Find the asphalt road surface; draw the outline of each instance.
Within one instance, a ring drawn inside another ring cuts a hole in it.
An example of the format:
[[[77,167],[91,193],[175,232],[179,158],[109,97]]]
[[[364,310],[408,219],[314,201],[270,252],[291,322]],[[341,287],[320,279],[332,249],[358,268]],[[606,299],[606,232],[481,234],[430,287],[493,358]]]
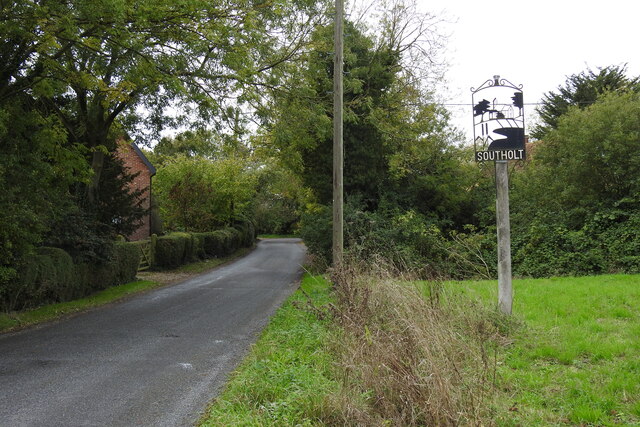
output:
[[[262,240],[255,251],[234,263],[190,280],[62,321],[33,329],[0,336],[0,426],[187,426],[196,422],[210,400],[223,386],[228,374],[239,362],[275,310],[295,288],[301,275],[305,247],[296,239]]]

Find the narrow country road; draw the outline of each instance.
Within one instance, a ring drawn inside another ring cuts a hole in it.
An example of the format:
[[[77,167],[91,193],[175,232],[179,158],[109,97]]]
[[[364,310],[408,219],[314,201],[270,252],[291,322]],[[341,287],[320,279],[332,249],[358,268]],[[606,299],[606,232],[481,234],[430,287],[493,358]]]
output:
[[[262,240],[255,251],[234,263],[176,285],[149,293],[69,319],[38,328],[0,336],[0,426],[187,426],[195,423],[209,401],[220,389],[229,373],[237,364],[275,310],[294,289],[301,275],[305,249],[299,239]]]

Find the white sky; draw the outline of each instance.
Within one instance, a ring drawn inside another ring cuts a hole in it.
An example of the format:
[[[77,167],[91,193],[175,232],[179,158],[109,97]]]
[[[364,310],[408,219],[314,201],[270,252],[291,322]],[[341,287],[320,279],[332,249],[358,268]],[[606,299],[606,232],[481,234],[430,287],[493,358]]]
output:
[[[517,85],[522,84],[525,104],[540,102],[544,93],[554,90],[565,82],[567,76],[581,72],[589,67],[595,71],[600,67],[627,64],[627,75],[640,76],[640,0],[614,0],[600,1],[578,0],[519,0],[494,2],[462,0],[417,0],[421,9],[434,13],[450,22],[441,24],[442,31],[450,35],[445,56],[449,64],[446,75],[449,84],[443,93],[450,103],[471,103],[471,87],[477,87],[496,73]],[[472,141],[472,107],[450,107],[454,124],[467,132],[467,140]],[[528,127],[534,115],[534,106],[525,106]]]

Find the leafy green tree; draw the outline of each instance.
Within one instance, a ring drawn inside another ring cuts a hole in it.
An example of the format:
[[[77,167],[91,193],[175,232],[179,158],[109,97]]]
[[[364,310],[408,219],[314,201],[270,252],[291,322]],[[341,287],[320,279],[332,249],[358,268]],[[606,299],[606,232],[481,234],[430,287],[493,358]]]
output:
[[[539,186],[540,190],[532,190],[534,203],[544,202],[541,206],[556,205],[561,211],[572,212],[592,212],[604,206],[610,206],[623,200],[637,200],[640,193],[640,137],[640,97],[634,93],[615,94],[611,93],[602,96],[592,105],[582,109],[576,107],[572,108],[560,118],[557,129],[548,133],[547,138],[536,150],[534,160],[526,176],[531,185]]]
[[[178,156],[159,169],[155,178],[154,191],[157,197],[165,226],[171,230],[194,231],[209,231],[224,225],[231,225],[234,220],[240,219],[246,214],[255,191],[255,175],[247,161],[240,158],[231,157],[214,161],[203,158]]]
[[[398,53],[388,48],[375,49],[372,41],[348,21],[345,26],[345,114],[344,132],[345,166],[344,176],[345,194],[360,197],[374,208],[380,200],[381,183],[387,175],[389,157],[392,151],[378,121],[388,103],[386,92],[394,82],[398,67]],[[305,184],[313,189],[320,203],[329,203],[332,198],[332,86],[332,26],[325,26],[317,30],[312,37],[314,49],[306,56],[306,69],[301,70],[295,88],[276,100],[276,117],[271,132],[271,141],[281,154],[289,157],[289,162],[301,176]]]
[[[16,131],[9,129],[0,166],[2,186],[16,185],[0,201],[0,211],[6,212],[1,263],[9,263],[20,251],[18,245],[36,243],[51,224],[67,214],[104,221],[87,228],[111,235],[122,228],[114,218],[125,219],[130,224],[135,223],[135,214],[127,220],[111,192],[119,190],[113,184],[109,155],[115,148],[115,141],[126,131],[137,136],[187,117],[197,117],[208,122],[217,117],[228,118],[236,126],[238,116],[231,117],[228,107],[246,101],[263,86],[277,86],[281,66],[295,57],[306,41],[306,34],[325,5],[313,0],[250,2],[241,1],[211,2],[204,0],[141,0],[133,2],[114,0],[93,0],[61,2],[57,0],[9,1],[0,4],[0,115],[3,123],[9,127],[21,121]],[[121,187],[121,198],[127,198],[126,188]],[[46,197],[37,196],[46,189]],[[24,168],[21,176],[16,166]]]
[[[473,185],[470,181],[471,169],[463,166],[461,152],[455,145],[458,134],[448,126],[448,113],[430,102],[434,97],[418,85],[404,63],[402,55],[405,48],[400,36],[376,40],[351,23],[347,23],[345,29],[345,60],[344,185],[346,198],[355,198],[363,202],[366,210],[376,210],[381,204],[394,205],[401,209],[417,209],[421,212],[460,225],[471,221],[474,209],[469,190]],[[331,204],[332,196],[332,28],[328,26],[316,31],[313,36],[313,50],[305,57],[306,61],[296,76],[297,83],[292,90],[275,97],[275,116],[267,139],[278,156],[295,171],[312,190],[321,204]]]
[[[37,110],[30,109],[29,99],[25,97],[17,97],[11,102],[0,102],[0,185],[2,189],[0,196],[0,269],[11,269],[23,254],[28,252],[42,240],[42,236],[50,227],[51,221],[61,217],[70,208],[69,195],[69,187],[78,181],[89,177],[89,171],[82,155],[73,147],[66,146],[64,129],[57,119],[51,116],[44,116]]]
[[[213,159],[221,156],[221,149],[220,138],[212,131],[204,129],[199,129],[195,131],[187,131],[179,134],[174,137],[164,137],[153,147],[153,152],[149,153],[149,157],[153,164],[159,166],[166,163],[176,156],[193,157],[201,157]]]
[[[181,133],[172,138],[168,137],[163,137],[155,146],[150,154],[152,162],[157,165],[162,165],[168,162],[175,156],[196,157],[206,158],[212,160],[224,158],[231,156],[249,156],[250,150],[246,142],[242,140],[244,135],[242,129],[237,129],[239,134],[226,134],[202,128],[193,131],[189,130]]]
[[[569,77],[563,86],[558,87],[557,92],[552,91],[544,95],[543,103],[537,110],[542,123],[535,127],[532,132],[532,136],[537,139],[543,139],[549,131],[557,128],[560,117],[567,112],[572,105],[583,109],[592,104],[604,93],[611,92],[640,91],[640,81],[638,77],[632,78],[626,77],[626,66],[609,66],[599,69],[597,73],[590,69]]]
[[[302,185],[301,179],[286,168],[278,164],[276,159],[266,159],[263,166],[257,172],[257,184],[256,193],[252,205],[251,216],[259,233],[274,234],[290,234],[294,232],[303,211],[310,198],[309,190]]]
[[[621,271],[634,272],[640,270],[640,259],[637,255],[640,244],[640,235],[637,231],[637,224],[640,218],[640,181],[638,177],[640,169],[640,95],[633,92],[618,93],[610,92],[600,96],[596,102],[586,108],[572,107],[558,121],[557,129],[550,131],[537,147],[531,162],[526,169],[514,174],[511,204],[512,208],[512,228],[515,274],[539,276],[558,274],[590,274]]]

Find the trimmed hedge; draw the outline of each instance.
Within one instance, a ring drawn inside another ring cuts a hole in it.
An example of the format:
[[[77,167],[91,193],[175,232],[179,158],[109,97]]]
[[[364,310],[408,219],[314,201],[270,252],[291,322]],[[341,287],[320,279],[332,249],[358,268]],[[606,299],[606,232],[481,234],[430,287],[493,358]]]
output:
[[[17,279],[9,283],[7,295],[3,305],[8,308],[22,307],[52,302],[68,300],[76,296],[80,287],[75,278],[75,269],[71,256],[62,249],[46,247],[36,249],[36,253],[25,258],[19,267]]]
[[[155,249],[154,268],[174,268],[186,263],[208,258],[219,258],[228,256],[242,247],[250,247],[256,241],[255,228],[252,223],[246,222],[233,227],[229,227],[211,232],[191,233],[176,232],[158,238]]]
[[[172,234],[160,237],[157,240],[155,251],[154,267],[155,266],[166,268],[174,268],[184,264],[187,259],[187,254],[193,253],[193,246],[191,236],[186,233],[172,233]]]
[[[82,297],[106,288],[133,281],[136,275],[141,258],[140,242],[119,242],[114,244],[111,255],[108,260],[101,263],[74,263],[71,256],[61,248],[41,247],[33,254],[25,257],[17,268],[0,267],[0,309],[7,311],[23,309],[49,303],[60,302]],[[155,246],[153,268],[174,268],[186,263],[208,258],[228,256],[240,248],[251,246],[255,240],[255,228],[249,221],[236,226],[205,233],[174,233],[157,238]]]
[[[23,309],[49,303],[60,302],[82,297],[104,288],[134,281],[140,260],[140,251],[135,245],[128,243],[116,243],[113,247],[110,259],[102,263],[91,264],[87,263],[75,264],[69,254],[60,248],[44,247],[38,248],[35,253],[24,258],[17,269],[17,273],[12,280],[0,281],[0,307],[6,311]]]

